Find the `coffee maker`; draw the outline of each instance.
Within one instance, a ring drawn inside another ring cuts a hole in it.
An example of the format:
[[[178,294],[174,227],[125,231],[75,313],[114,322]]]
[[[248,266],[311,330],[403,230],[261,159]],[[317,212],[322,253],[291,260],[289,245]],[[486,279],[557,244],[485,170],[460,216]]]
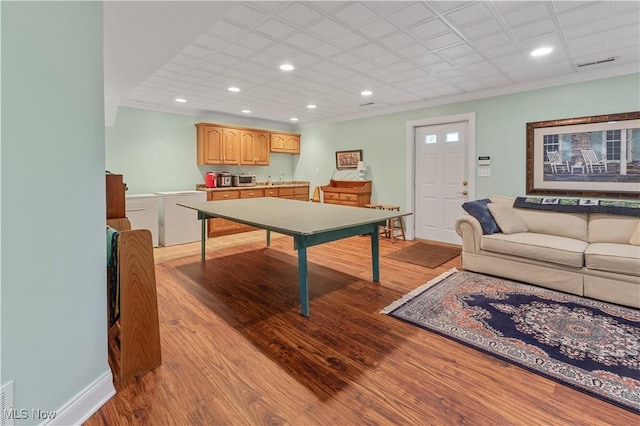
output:
[[[218,178],[217,173],[211,172],[207,172],[205,175],[205,186],[208,188],[215,188],[219,185],[217,185],[218,181],[217,180]]]

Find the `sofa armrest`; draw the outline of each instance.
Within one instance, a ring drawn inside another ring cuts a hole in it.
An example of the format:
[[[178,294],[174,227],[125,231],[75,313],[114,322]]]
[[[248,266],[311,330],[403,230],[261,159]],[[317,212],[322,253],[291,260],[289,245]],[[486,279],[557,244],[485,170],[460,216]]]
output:
[[[480,253],[480,244],[483,231],[479,221],[470,215],[463,215],[456,220],[455,225],[455,229],[457,233],[462,239],[462,251],[468,253]]]

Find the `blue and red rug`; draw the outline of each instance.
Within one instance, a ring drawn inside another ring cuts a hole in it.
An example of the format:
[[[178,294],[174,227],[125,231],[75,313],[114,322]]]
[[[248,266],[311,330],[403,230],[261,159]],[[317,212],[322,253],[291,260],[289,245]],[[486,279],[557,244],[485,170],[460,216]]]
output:
[[[640,414],[640,310],[624,307],[486,275],[453,269],[385,308],[382,312],[409,323],[437,333],[559,382]]]

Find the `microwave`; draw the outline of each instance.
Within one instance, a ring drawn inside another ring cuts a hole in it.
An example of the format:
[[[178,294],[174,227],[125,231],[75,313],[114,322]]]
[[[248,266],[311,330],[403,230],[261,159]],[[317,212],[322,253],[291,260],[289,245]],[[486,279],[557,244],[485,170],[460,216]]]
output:
[[[239,187],[244,186],[255,186],[256,184],[256,176],[254,175],[246,175],[242,174],[244,175],[233,175],[232,178],[232,185],[235,186]]]

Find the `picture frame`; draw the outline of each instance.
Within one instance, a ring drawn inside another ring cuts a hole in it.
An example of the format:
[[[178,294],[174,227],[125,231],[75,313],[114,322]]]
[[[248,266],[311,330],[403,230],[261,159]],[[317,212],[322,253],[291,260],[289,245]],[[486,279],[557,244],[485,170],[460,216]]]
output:
[[[604,198],[640,198],[640,111],[534,122],[526,123],[526,193],[530,194]]]
[[[336,151],[335,155],[336,157],[336,167],[338,170],[351,169],[356,169],[358,165],[358,162],[363,161],[363,150],[349,150],[347,151]]]

